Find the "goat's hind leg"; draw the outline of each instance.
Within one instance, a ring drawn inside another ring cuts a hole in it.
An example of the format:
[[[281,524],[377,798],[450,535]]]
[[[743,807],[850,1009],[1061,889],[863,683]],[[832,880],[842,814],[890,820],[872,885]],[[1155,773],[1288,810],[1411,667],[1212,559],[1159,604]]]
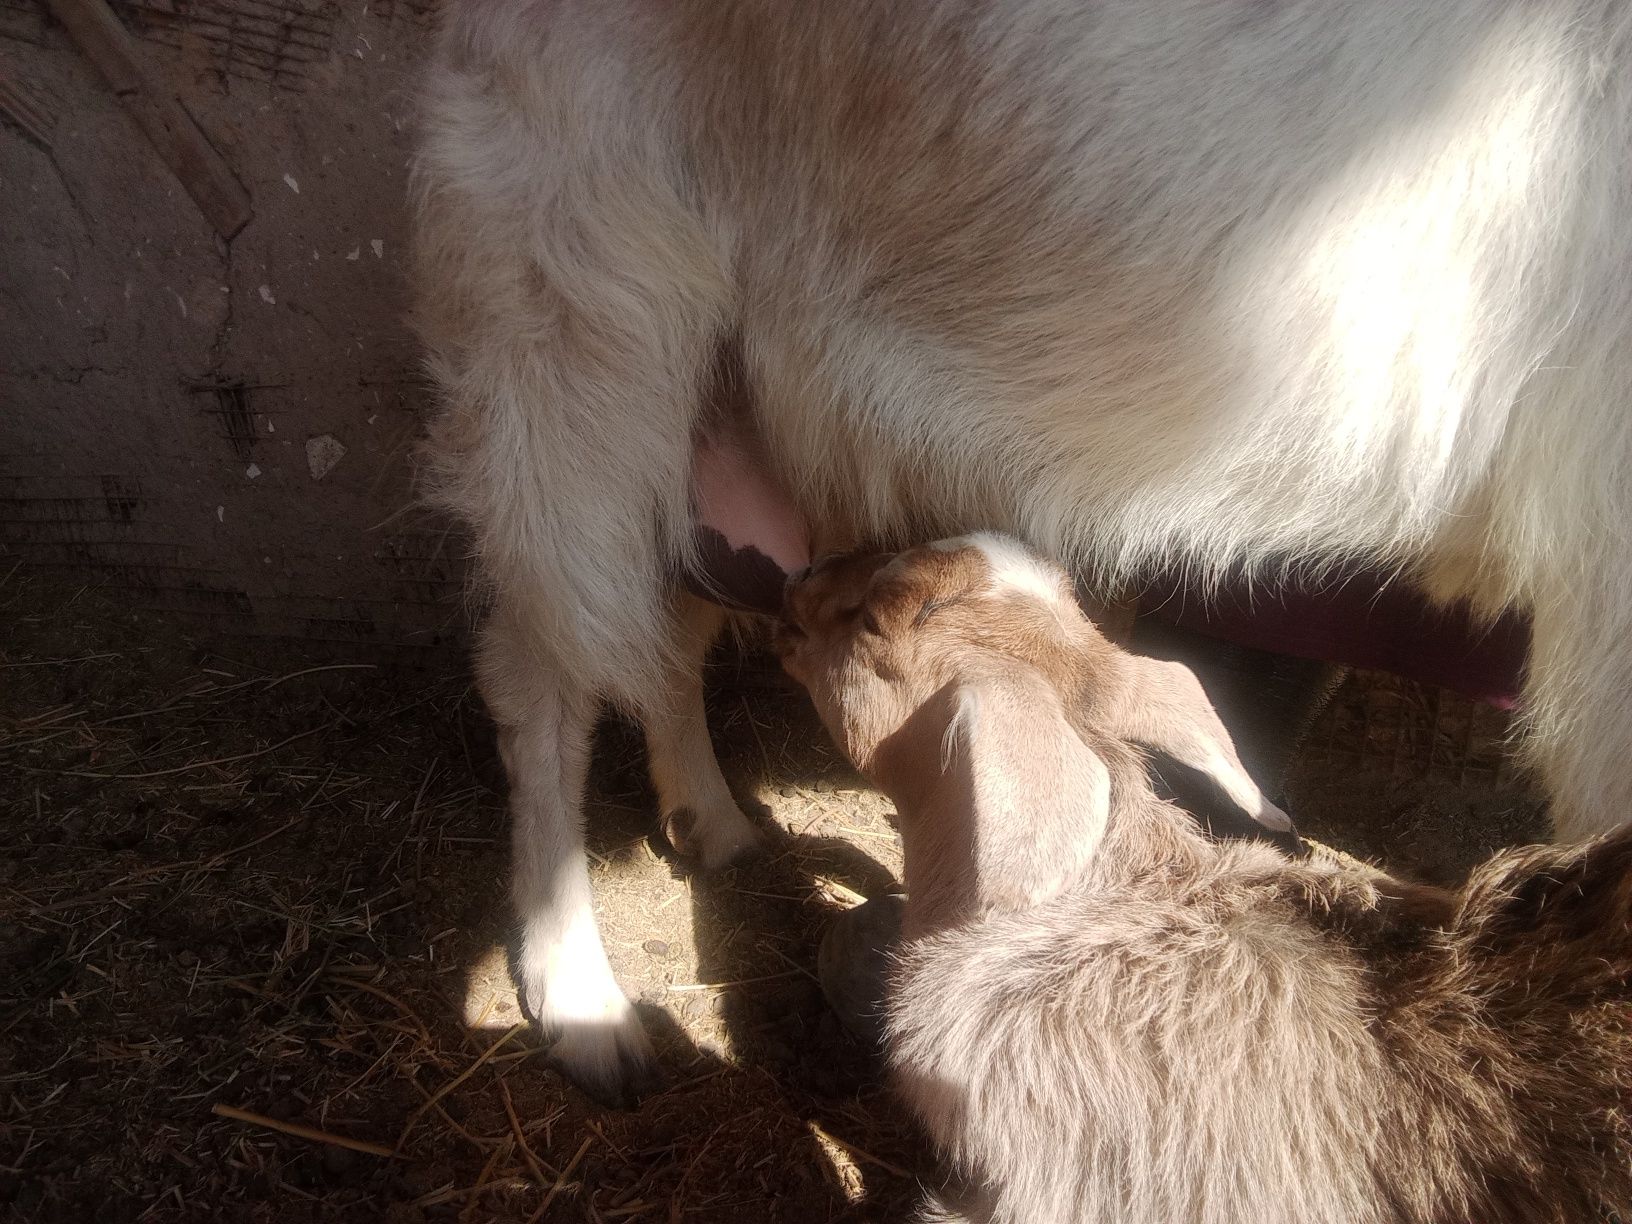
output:
[[[585,1091],[610,1104],[628,1104],[658,1079],[644,1028],[613,976],[596,923],[584,845],[582,810],[592,731],[602,702],[549,657],[521,613],[502,609],[485,627],[477,670],[483,696],[498,726],[499,745],[509,780],[512,829],[512,896],[520,926],[515,968],[524,1009],[554,1043],[551,1056]],[[663,684],[642,709],[665,830],[679,852],[697,855],[705,869],[719,867],[763,843],[760,835],[735,804],[714,757],[705,722],[701,670],[702,658],[720,625],[720,614],[690,599],[670,628],[678,638]]]
[[[564,1072],[590,1094],[609,1104],[628,1105],[657,1080],[652,1051],[638,1017],[613,976],[596,923],[584,844],[582,808],[591,738],[601,702],[540,653],[515,615],[501,610],[485,628],[478,663],[479,686],[498,727],[499,746],[509,780],[512,829],[512,897],[520,927],[514,967],[524,1009],[553,1043],[552,1057]]]

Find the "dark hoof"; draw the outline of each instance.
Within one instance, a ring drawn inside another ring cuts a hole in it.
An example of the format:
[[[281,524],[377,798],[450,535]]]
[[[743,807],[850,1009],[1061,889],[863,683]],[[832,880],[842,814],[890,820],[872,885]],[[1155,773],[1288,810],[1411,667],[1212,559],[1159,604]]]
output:
[[[660,828],[671,850],[675,855],[685,858],[693,857],[694,851],[692,837],[696,827],[697,815],[692,809],[683,807],[672,811],[663,813],[660,818]]]
[[[885,1005],[891,958],[899,941],[905,898],[895,893],[873,898],[837,917],[825,932],[818,954],[818,976],[825,999],[845,1029],[872,1050],[883,1051]]]
[[[660,815],[659,826],[669,854],[664,854],[664,847],[653,842],[653,848],[659,855],[681,864],[691,864],[704,874],[715,874],[729,867],[741,865],[762,855],[768,847],[766,836],[735,808],[715,815],[705,822],[690,807],[682,807]]]
[[[608,1109],[634,1110],[644,1098],[662,1090],[666,1084],[638,1018],[632,1014],[622,1024],[574,1024],[561,1026],[553,1037],[547,1057],[550,1066],[591,1099]]]
[[[666,1079],[655,1064],[637,1059],[620,1059],[614,1066],[590,1068],[558,1058],[551,1054],[548,1061],[552,1068],[587,1097],[605,1109],[623,1111],[635,1111],[646,1098],[658,1094],[667,1087]]]

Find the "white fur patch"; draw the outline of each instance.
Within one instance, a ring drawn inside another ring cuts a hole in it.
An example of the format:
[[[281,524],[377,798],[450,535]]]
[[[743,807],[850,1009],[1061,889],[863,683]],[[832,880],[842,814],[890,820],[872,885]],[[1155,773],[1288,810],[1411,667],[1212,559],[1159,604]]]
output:
[[[975,548],[985,556],[991,568],[991,582],[995,589],[1023,593],[1051,605],[1058,603],[1062,594],[1058,571],[1012,538],[991,533],[978,533],[964,538],[964,546]]]
[[[967,686],[961,686],[957,692],[955,709],[943,733],[941,748],[941,770],[943,774],[950,771],[958,753],[960,738],[966,745],[972,741],[979,714],[979,699],[975,692]]]
[[[520,967],[527,982],[542,981],[545,993],[542,1019],[550,1024],[576,1021],[617,1022],[626,1018],[632,1010],[611,972],[587,897],[567,914],[553,917],[565,920],[557,935],[546,930],[524,941]]]
[[[1285,832],[1293,828],[1290,818],[1278,807],[1268,800],[1244,769],[1227,759],[1223,754],[1214,751],[1207,754],[1202,769],[1219,783],[1229,797],[1253,818],[1267,827]]]

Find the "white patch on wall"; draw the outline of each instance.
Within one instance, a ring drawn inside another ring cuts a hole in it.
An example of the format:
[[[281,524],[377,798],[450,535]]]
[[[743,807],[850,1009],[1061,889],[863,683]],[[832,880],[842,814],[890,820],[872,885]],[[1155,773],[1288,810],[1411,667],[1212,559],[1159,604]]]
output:
[[[326,434],[309,438],[306,443],[306,453],[309,471],[313,480],[321,480],[339,463],[346,453],[344,445],[331,435]]]

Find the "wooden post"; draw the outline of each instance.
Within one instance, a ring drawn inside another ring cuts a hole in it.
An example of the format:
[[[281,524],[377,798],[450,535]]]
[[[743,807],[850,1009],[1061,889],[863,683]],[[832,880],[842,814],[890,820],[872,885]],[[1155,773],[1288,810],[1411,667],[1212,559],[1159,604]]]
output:
[[[51,12],[79,49],[98,70],[213,227],[229,240],[253,218],[250,196],[180,102],[145,70],[137,53],[133,38],[103,0],[46,0]]]

